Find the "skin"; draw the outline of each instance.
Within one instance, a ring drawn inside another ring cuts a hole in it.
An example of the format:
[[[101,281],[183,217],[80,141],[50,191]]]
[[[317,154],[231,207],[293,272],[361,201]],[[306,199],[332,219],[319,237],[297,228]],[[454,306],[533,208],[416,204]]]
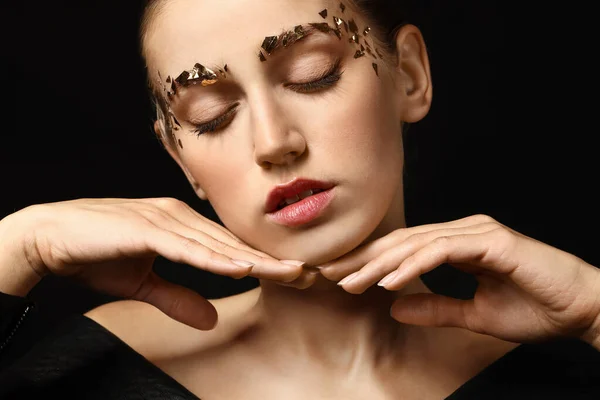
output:
[[[426,116],[432,101],[432,86],[428,60],[422,36],[415,26],[405,26],[397,37],[398,65],[381,63],[377,77],[368,57],[354,60],[355,47],[330,35],[315,35],[260,62],[256,54],[263,38],[300,24],[319,21],[318,12],[324,8],[336,9],[337,3],[325,1],[257,1],[226,0],[206,14],[199,1],[179,0],[169,2],[165,12],[155,20],[146,42],[149,70],[161,71],[162,76],[174,76],[198,62],[208,66],[227,63],[231,72],[228,84],[182,89],[171,106],[183,129],[175,134],[184,147],[167,148],[201,198],[209,200],[227,228],[245,243],[276,258],[295,259],[317,266],[342,256],[363,243],[372,241],[405,226],[402,181],[403,153],[401,127],[404,122],[415,122]],[[154,327],[164,325],[163,335],[181,338],[176,346],[150,346],[122,320],[116,321],[110,307],[89,314],[200,396],[219,398],[249,397],[245,389],[255,381],[266,382],[256,398],[294,398],[294,393],[308,393],[297,385],[312,381],[315,399],[331,393],[348,398],[396,398],[400,392],[445,397],[495,359],[516,345],[453,328],[429,329],[399,324],[389,316],[389,308],[398,294],[431,293],[418,279],[394,294],[376,287],[357,298],[318,274],[306,273],[294,284],[305,291],[262,279],[260,288],[233,299],[213,302],[221,318],[216,330],[201,339],[185,328],[174,326],[141,305],[127,305]],[[309,227],[289,228],[275,225],[264,216],[263,205],[270,189],[299,176],[336,183],[335,199],[325,214]],[[345,71],[337,86],[316,94],[297,93],[282,87],[283,83],[309,81],[313,70],[324,71],[339,58]],[[241,103],[235,118],[224,130],[195,137],[194,122],[216,118],[235,102]],[[290,369],[290,380],[273,382],[271,369],[259,365],[280,365]],[[457,362],[467,347],[473,356],[471,363]],[[335,378],[343,376],[346,383],[336,389]],[[354,16],[360,26],[367,24],[360,15]],[[219,371],[238,376],[233,382]],[[220,40],[190,40],[217,36]]]
[[[47,233],[31,240],[37,250],[45,241],[51,250],[38,253],[49,272],[64,274],[89,262],[112,261],[108,264],[83,267],[89,283],[112,289],[123,270],[114,264],[114,252],[141,258],[145,275],[152,269],[149,257],[160,254],[236,278],[250,273],[250,268],[231,265],[228,258],[252,257],[252,273],[261,278],[260,288],[233,297],[210,301],[219,316],[219,324],[209,333],[190,328],[195,303],[178,301],[179,307],[161,307],[142,294],[139,301],[112,302],[87,314],[203,399],[340,398],[351,399],[444,398],[519,343],[559,336],[577,336],[600,348],[600,280],[597,270],[576,257],[522,235],[485,216],[411,228],[405,228],[402,193],[402,122],[417,122],[428,113],[432,97],[431,79],[424,41],[415,26],[403,26],[396,38],[397,58],[388,64],[380,63],[377,78],[368,58],[352,59],[355,48],[332,36],[313,37],[261,62],[256,55],[263,38],[299,24],[319,21],[318,12],[324,8],[337,9],[338,3],[323,1],[224,0],[207,12],[201,0],[172,0],[152,26],[146,42],[149,69],[174,77],[198,61],[205,65],[229,64],[231,75],[227,84],[185,89],[171,104],[182,129],[175,134],[184,146],[167,149],[201,197],[210,201],[228,229],[214,226],[173,201],[83,201],[38,207],[0,224],[0,238],[13,227]],[[298,176],[335,182],[335,199],[326,214],[309,226],[291,229],[271,224],[261,209],[270,188]],[[417,277],[445,262],[474,274],[481,283],[474,301],[459,301],[432,294]],[[85,231],[62,237],[64,251],[56,253],[57,227],[69,219],[91,221],[93,213],[100,227],[110,214],[123,238],[91,236],[83,246],[67,247],[84,236]],[[337,86],[317,94],[295,93],[281,84],[308,79],[314,71],[323,71],[339,56],[345,72]],[[204,121],[217,117],[232,103],[240,103],[235,119],[222,131],[197,137],[192,133],[194,120]],[[290,283],[273,272],[284,267],[277,259],[297,259],[308,263],[302,274]],[[9,266],[37,258],[8,248]],[[183,295],[163,286],[160,302]],[[16,294],[29,289],[17,287],[26,280],[9,276]],[[164,233],[175,230],[180,235],[166,246]],[[148,221],[156,234],[140,238],[136,232],[149,231]],[[46,228],[28,229],[43,216]],[[224,250],[216,257],[208,249]],[[74,258],[65,263],[62,252]],[[356,15],[360,27],[366,24]]]
[[[189,11],[195,2],[177,2],[168,5],[166,15],[158,19],[147,43],[151,50],[147,64],[167,75],[175,76],[198,60],[206,66],[225,62],[230,66],[232,86],[221,90],[217,86],[187,90],[172,103],[173,110],[184,130],[190,133],[194,120],[209,120],[218,116],[235,100],[241,103],[234,121],[223,133],[203,135],[199,140],[193,134],[177,133],[184,147],[169,149],[196,189],[199,196],[209,200],[226,226],[246,243],[275,257],[302,260],[311,265],[317,265],[345,254],[373,235],[380,236],[403,225],[402,172],[403,162],[400,129],[402,121],[415,122],[427,113],[431,99],[431,87],[425,53],[412,57],[415,76],[393,83],[396,73],[387,70],[377,79],[368,58],[353,60],[354,47],[332,35],[314,36],[270,57],[268,62],[262,64],[255,55],[264,35],[311,21],[319,21],[317,10],[334,5],[320,0],[302,3],[268,2],[268,7],[251,7],[243,2],[226,2],[209,16]],[[320,223],[307,229],[291,229],[275,225],[266,219],[263,210],[268,192],[276,185],[290,181],[295,177],[306,177],[336,183],[336,201]],[[345,64],[343,78],[335,89],[316,95],[300,94],[281,88],[281,83],[311,80],[311,67],[322,73],[340,56]],[[240,38],[240,29],[216,22],[228,15],[232,20],[245,19],[253,22],[243,26],[244,39]],[[233,44],[225,48],[216,40],[186,41],[185,37],[202,37],[207,35],[224,38]],[[417,36],[409,38],[417,53],[423,50]],[[417,85],[410,100],[403,92],[408,84]]]

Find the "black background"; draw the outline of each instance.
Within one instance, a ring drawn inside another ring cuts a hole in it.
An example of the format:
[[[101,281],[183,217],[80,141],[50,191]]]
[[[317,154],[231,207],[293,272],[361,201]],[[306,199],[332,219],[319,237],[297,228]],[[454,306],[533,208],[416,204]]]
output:
[[[598,215],[596,208],[597,167],[594,146],[598,128],[585,117],[595,115],[588,96],[595,97],[588,68],[595,49],[582,17],[590,12],[574,3],[524,7],[503,2],[458,0],[454,1],[420,1],[421,11],[413,20],[423,31],[429,47],[434,83],[434,106],[426,119],[410,128],[407,143],[407,216],[410,225],[455,219],[475,213],[485,213],[523,233],[580,256],[593,265],[600,265],[596,248]],[[137,26],[142,2],[129,0],[4,2],[0,7],[0,74],[3,97],[0,151],[0,218],[29,205],[86,197],[178,197],[206,215],[216,218],[208,205],[198,200],[182,174],[157,141],[151,129],[151,115],[142,61],[138,53]],[[57,318],[83,311],[112,298],[94,293],[65,280],[49,277],[30,294]],[[229,295],[256,286],[252,277],[237,282],[158,259],[158,272],[211,298]],[[445,266],[425,279],[433,290],[463,295],[471,290],[473,282]]]

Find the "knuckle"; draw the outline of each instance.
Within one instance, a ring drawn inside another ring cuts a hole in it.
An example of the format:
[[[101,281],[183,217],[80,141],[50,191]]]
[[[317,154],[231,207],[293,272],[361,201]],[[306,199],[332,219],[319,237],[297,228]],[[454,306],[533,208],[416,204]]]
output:
[[[437,247],[444,248],[451,246],[452,240],[450,236],[441,236],[436,238],[432,241],[432,245],[433,245]]]
[[[218,240],[214,238],[210,238],[210,248],[215,251],[221,253],[225,253],[230,247],[225,243]]]
[[[477,214],[470,217],[469,218],[473,223],[477,224],[496,223],[497,221],[488,215],[484,214]]]
[[[401,228],[391,232],[393,233],[385,237],[384,238],[385,242],[401,240],[400,241],[404,240],[409,237],[410,237],[410,232],[408,228]]]
[[[502,227],[497,227],[493,232],[495,241],[496,241],[503,247],[508,248],[512,248],[516,244],[517,238],[511,231]]]
[[[198,247],[199,243],[194,239],[187,237],[183,237],[181,238],[182,248],[189,254],[190,254]]]
[[[172,211],[181,209],[183,206],[183,202],[177,199],[170,197],[164,197],[160,198],[157,198],[153,200],[154,205],[159,208],[168,211]]]
[[[500,227],[500,225],[496,222],[488,222],[480,224],[480,227],[484,229],[484,230],[488,230],[492,231]]]
[[[144,207],[140,209],[139,208],[138,212],[144,219],[151,223],[162,222],[166,221],[168,219],[164,212],[160,208],[150,207]]]

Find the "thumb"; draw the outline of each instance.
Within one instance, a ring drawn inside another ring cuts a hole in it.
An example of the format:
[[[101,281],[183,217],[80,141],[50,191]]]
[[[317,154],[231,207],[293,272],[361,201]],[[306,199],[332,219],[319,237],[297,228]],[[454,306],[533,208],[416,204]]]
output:
[[[196,292],[188,288],[167,281],[152,272],[147,277],[133,299],[146,302],[154,306],[171,318],[182,323],[197,329],[204,330],[211,330],[216,326],[218,318],[217,312],[213,305],[207,300]]]
[[[436,294],[423,293],[400,296],[392,305],[390,313],[393,318],[402,323],[423,326],[452,327],[457,327],[466,329],[470,329],[469,317],[473,315],[472,310],[473,304],[473,300],[461,300]]]

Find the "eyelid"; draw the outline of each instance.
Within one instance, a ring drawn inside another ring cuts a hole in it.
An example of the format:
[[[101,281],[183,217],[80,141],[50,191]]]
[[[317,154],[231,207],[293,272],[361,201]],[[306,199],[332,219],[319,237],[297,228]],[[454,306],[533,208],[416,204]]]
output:
[[[284,87],[291,87],[295,86],[304,85],[320,81],[326,78],[340,70],[341,63],[341,59],[337,59],[326,72],[322,73],[321,75],[314,78],[311,78],[307,81],[301,82],[289,82],[284,84]]]
[[[223,128],[223,124],[230,122],[233,117],[237,112],[237,108],[240,103],[238,102],[229,107],[226,112],[219,116],[209,121],[200,123],[192,123],[196,126],[193,132],[199,136],[205,133],[214,132]]]
[[[200,121],[190,120],[190,123],[196,126],[209,124],[210,123],[232,112],[232,111],[241,103],[237,102],[227,107],[225,111],[215,117],[208,120],[204,120]]]

